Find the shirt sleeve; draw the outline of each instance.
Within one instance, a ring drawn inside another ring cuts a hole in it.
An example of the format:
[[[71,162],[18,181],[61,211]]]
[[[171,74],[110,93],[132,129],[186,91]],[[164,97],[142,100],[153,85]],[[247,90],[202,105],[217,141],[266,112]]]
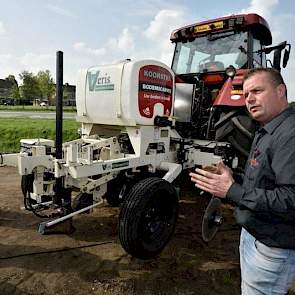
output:
[[[245,191],[243,187],[239,184],[235,182],[235,183],[232,184],[228,192],[227,193],[226,197],[229,201],[234,203],[237,206],[239,206],[242,199],[245,193]]]
[[[261,188],[254,188],[253,190],[247,191],[239,184],[235,183],[231,186],[227,194],[227,198],[239,207],[245,207],[254,212],[265,213],[279,217],[286,221],[295,221],[295,137],[289,134],[288,139],[280,141],[279,146],[273,155],[271,165],[276,177],[276,185],[273,190],[269,190]]]

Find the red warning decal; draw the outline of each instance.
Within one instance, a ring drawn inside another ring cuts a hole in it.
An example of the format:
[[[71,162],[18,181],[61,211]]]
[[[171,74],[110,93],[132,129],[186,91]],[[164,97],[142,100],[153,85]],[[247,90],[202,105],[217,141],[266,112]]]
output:
[[[173,81],[173,77],[170,72],[166,69],[160,66],[152,65],[147,65],[140,68],[139,73],[139,82],[138,101],[139,109],[141,116],[149,118],[153,118],[154,109],[154,105],[158,103],[162,104],[164,108],[164,113],[161,115],[165,115],[169,116],[171,113],[172,103]]]

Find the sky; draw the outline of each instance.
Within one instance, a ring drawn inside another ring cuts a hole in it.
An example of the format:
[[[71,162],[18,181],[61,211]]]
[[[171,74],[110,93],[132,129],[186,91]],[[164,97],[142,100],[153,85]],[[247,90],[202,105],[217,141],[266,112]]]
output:
[[[92,66],[113,63],[127,58],[136,59],[155,59],[171,65],[174,46],[170,41],[170,35],[173,30],[182,26],[226,15],[241,13],[257,13],[266,18],[273,33],[273,46],[286,40],[295,47],[295,0],[233,0],[213,1],[185,0],[181,1],[171,0],[82,0],[0,0],[0,78],[5,78],[12,73],[20,83],[19,74],[25,70],[35,73],[39,71],[49,69],[55,79],[55,71],[56,53],[59,49],[64,52],[64,83],[76,84],[78,70]],[[295,101],[295,53],[292,49],[287,69],[281,69],[288,88],[289,101]]]

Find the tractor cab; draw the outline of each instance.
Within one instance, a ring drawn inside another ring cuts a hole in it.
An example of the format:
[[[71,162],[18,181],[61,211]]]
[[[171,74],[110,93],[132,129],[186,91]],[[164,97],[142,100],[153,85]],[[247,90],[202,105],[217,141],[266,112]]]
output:
[[[255,67],[267,67],[267,59],[266,54],[274,50],[281,50],[289,44],[284,43],[278,48],[272,47],[270,51],[266,46],[271,45],[272,41],[271,33],[267,22],[260,16],[256,14],[246,14],[244,15],[236,15],[220,18],[210,21],[203,22],[184,27],[174,31],[171,35],[171,41],[176,44],[172,66],[173,71],[181,78],[185,80],[187,76],[195,75],[199,76],[207,73],[216,72],[224,72],[230,65],[237,69],[249,69]],[[277,65],[276,61],[272,64]]]
[[[183,43],[179,41],[176,45],[175,54],[172,68],[177,75],[198,74],[220,71],[225,71],[225,69],[231,65],[237,68],[244,68],[248,66],[247,47],[247,32],[242,32],[236,33],[232,32],[230,33],[220,33],[213,37],[211,34],[200,37],[195,39],[191,42]],[[262,63],[261,58],[258,62]]]

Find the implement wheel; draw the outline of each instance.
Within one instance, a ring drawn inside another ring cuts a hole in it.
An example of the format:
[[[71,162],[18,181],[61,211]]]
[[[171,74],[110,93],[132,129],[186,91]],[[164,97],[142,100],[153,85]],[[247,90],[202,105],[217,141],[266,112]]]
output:
[[[122,175],[118,175],[115,179],[113,179],[107,183],[107,191],[103,198],[105,198],[110,206],[114,207],[118,207],[123,201],[125,196],[128,189],[128,184],[126,180]]]
[[[119,238],[122,245],[126,252],[135,257],[142,259],[148,259],[157,256],[164,248],[169,241],[174,231],[177,219],[178,211],[178,196],[172,184],[160,178],[154,177],[150,177],[136,183],[129,192],[126,199],[123,203],[119,218]]]

